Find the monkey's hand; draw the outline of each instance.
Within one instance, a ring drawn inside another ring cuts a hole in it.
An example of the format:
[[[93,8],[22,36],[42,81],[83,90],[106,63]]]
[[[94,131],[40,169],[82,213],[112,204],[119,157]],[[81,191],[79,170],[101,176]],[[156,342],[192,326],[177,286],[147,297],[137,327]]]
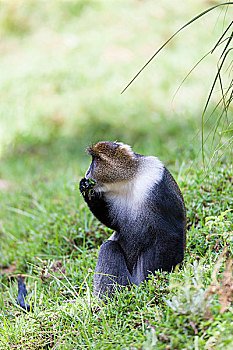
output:
[[[81,193],[86,200],[87,197],[90,201],[91,198],[94,194],[94,190],[95,182],[93,180],[84,178],[80,180],[79,189]]]
[[[112,224],[110,219],[109,218],[109,208],[108,204],[105,199],[103,193],[94,187],[99,185],[98,184],[98,183],[90,179],[83,178],[80,182],[79,187],[79,189],[84,199],[93,215],[105,225],[108,227],[117,231],[119,230],[118,226]]]

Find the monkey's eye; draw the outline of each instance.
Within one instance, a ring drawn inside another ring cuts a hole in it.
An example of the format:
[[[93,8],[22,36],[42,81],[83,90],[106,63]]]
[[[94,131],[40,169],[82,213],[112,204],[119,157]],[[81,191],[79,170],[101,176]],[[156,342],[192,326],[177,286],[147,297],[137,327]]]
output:
[[[98,164],[100,163],[102,159],[99,157],[95,157],[95,161],[97,165]]]

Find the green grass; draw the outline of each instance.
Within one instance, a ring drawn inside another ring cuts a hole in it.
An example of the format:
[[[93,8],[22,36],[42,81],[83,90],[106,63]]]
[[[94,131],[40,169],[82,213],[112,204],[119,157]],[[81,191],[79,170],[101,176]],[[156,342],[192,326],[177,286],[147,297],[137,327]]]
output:
[[[233,225],[232,196],[233,169],[231,152],[217,153],[218,162],[207,163],[204,170],[200,157],[201,145],[200,141],[201,115],[211,82],[215,74],[217,54],[209,57],[188,79],[172,102],[173,95],[182,80],[198,59],[211,49],[223,27],[224,11],[218,11],[185,32],[166,48],[124,95],[120,95],[121,90],[157,47],[179,27],[206,6],[202,1],[171,2],[167,0],[158,4],[153,1],[81,1],[74,2],[44,2],[28,1],[22,6],[13,1],[0,3],[1,60],[0,65],[0,156],[0,349],[214,349],[232,349],[232,308],[223,297],[229,292],[228,287],[232,282],[232,269],[225,266],[226,257],[232,257],[232,237]],[[112,233],[92,216],[79,193],[78,183],[88,167],[89,159],[85,154],[86,145],[99,140],[118,140],[130,144],[136,152],[158,156],[169,168],[177,180],[184,195],[187,209],[187,246],[183,268],[170,274],[157,273],[149,282],[131,290],[122,290],[111,303],[104,307],[92,294],[92,280],[100,244]],[[29,299],[37,306],[34,314],[24,314],[17,305],[17,273],[25,275]],[[211,136],[205,146],[207,160],[213,153],[213,149],[226,141],[225,135],[211,143]],[[219,115],[215,113],[204,128],[206,137]],[[225,119],[221,121],[218,131],[224,130]],[[220,96],[215,93],[212,108]],[[229,11],[225,19],[233,17]],[[232,119],[232,108],[227,116]]]

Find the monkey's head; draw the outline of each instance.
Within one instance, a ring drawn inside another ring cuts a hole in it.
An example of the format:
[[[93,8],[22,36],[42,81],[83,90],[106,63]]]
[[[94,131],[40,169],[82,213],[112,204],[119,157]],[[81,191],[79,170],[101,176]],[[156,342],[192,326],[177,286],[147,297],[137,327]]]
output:
[[[87,153],[92,156],[92,161],[90,166],[85,175],[87,179],[91,179],[100,184],[120,182],[120,181],[129,180],[135,176],[137,171],[138,165],[138,158],[136,154],[131,150],[131,147],[122,143],[118,143],[107,141],[101,141],[94,145],[90,146],[87,150]]]

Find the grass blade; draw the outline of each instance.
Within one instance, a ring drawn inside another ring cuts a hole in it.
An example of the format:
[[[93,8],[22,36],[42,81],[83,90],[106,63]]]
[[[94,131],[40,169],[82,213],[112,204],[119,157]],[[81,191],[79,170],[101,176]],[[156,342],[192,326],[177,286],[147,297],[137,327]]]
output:
[[[180,28],[163,44],[151,57],[144,65],[136,74],[130,81],[127,85],[121,92],[122,95],[134,81],[147,66],[155,57],[176,35],[188,26],[197,20],[211,11],[221,6],[226,6],[233,5],[233,2],[228,2],[226,3],[222,3],[209,8],[196,16],[186,23]]]

